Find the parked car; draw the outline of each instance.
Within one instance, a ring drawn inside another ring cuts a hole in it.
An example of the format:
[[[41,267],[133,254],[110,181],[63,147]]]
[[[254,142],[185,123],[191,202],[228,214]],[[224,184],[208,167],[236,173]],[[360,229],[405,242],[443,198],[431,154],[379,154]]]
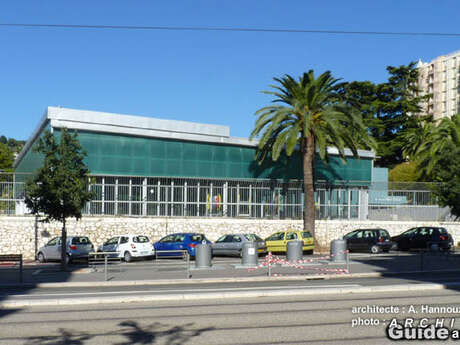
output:
[[[98,247],[98,251],[103,252],[116,252],[115,257],[123,258],[125,262],[130,262],[134,258],[138,258],[153,257],[155,253],[153,246],[148,237],[143,235],[128,234],[126,235],[121,235],[113,237],[108,240]]]
[[[211,243],[203,234],[197,233],[175,233],[164,237],[155,243],[154,247],[157,252],[157,256],[179,256],[183,250],[187,250],[191,258],[195,257],[195,251],[196,245],[203,243]]]
[[[314,244],[314,240],[309,231],[293,230],[288,230],[275,233],[266,238],[265,241],[268,252],[287,252],[287,242],[295,240],[303,240],[303,251],[309,254],[313,254]]]
[[[67,263],[71,263],[74,259],[88,259],[88,254],[93,251],[94,251],[94,247],[88,237],[84,236],[68,236],[66,243],[66,259]],[[40,262],[45,262],[51,260],[61,260],[61,237],[55,237],[49,241],[46,245],[42,247],[38,250],[37,257]]]
[[[437,249],[447,251],[453,247],[453,239],[446,229],[441,227],[416,227],[406,231],[399,235],[392,237],[392,241],[396,242],[398,250],[406,251],[411,250],[422,250]]]
[[[262,254],[266,252],[266,248],[264,240],[255,234],[227,234],[222,236],[212,244],[213,255],[221,255],[242,256],[242,252],[243,244],[249,242],[255,242],[257,247],[258,253]]]
[[[396,244],[390,240],[390,236],[387,230],[383,229],[357,229],[343,236],[343,238],[347,243],[347,249],[350,251],[369,251],[374,254],[381,252],[387,252]]]

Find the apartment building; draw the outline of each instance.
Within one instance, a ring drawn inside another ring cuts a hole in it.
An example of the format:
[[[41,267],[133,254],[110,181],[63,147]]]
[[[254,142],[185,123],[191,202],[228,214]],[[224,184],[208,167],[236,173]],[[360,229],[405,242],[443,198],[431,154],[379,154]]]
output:
[[[422,62],[420,59],[416,67],[419,69],[419,87],[422,91],[422,94],[432,94],[432,98],[423,107],[423,113],[433,115],[433,119],[439,119],[443,117],[451,117],[456,114],[460,113],[460,50],[447,55],[440,56],[429,62]]]

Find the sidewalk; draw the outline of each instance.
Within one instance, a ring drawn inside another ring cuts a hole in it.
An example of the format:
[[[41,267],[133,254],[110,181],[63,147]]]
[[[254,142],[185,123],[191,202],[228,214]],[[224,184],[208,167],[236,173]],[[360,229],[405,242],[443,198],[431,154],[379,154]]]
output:
[[[69,265],[69,272],[62,272],[58,263],[37,264],[33,263],[24,263],[23,285],[30,286],[83,286],[173,284],[213,282],[258,281],[270,279],[288,280],[311,279],[326,279],[360,277],[377,277],[396,274],[401,275],[417,272],[434,272],[460,270],[460,255],[455,254],[447,256],[442,254],[406,254],[358,255],[352,254],[348,265],[344,263],[335,264],[320,256],[305,256],[306,261],[293,265],[280,264],[271,266],[271,277],[268,277],[268,268],[264,266],[263,257],[259,261],[259,267],[250,269],[242,267],[239,258],[214,258],[211,268],[195,268],[195,262],[191,260],[189,273],[185,261],[179,260],[163,259],[156,261],[142,261],[109,265],[107,275],[104,271],[104,266],[98,266],[96,270],[89,268],[87,264]],[[0,286],[20,286],[18,268],[9,266],[0,266]]]

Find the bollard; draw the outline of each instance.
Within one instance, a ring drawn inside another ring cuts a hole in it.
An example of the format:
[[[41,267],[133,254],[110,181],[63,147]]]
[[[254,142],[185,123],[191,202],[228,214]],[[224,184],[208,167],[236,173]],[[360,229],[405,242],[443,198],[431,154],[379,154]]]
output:
[[[297,240],[293,241],[289,241],[287,244],[287,248],[286,260],[292,262],[302,260],[303,256],[303,252],[302,249],[303,245],[303,241]]]
[[[206,243],[202,243],[204,244],[199,244],[196,246],[195,257],[195,267],[198,268],[208,268],[212,266],[211,261],[211,245]]]
[[[250,267],[257,266],[258,262],[258,258],[257,243],[255,242],[244,242],[242,248],[242,265],[248,266]]]
[[[338,239],[337,240],[333,240],[331,243],[331,247],[330,251],[331,259],[332,262],[345,262],[346,260],[347,243],[346,240]]]

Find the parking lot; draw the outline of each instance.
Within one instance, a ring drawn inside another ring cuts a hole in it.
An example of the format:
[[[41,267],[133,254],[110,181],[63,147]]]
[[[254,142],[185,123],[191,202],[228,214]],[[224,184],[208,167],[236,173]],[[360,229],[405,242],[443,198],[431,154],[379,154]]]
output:
[[[257,267],[249,268],[241,265],[241,259],[237,257],[213,257],[212,266],[207,268],[195,268],[195,261],[186,261],[180,258],[165,258],[154,260],[137,260],[127,263],[122,261],[110,262],[106,273],[103,263],[91,268],[85,260],[77,261],[69,266],[69,272],[61,272],[59,262],[40,263],[36,262],[25,262],[24,267],[23,279],[25,283],[36,283],[74,281],[88,282],[93,281],[144,281],[176,279],[232,278],[267,277],[268,273],[267,256],[260,256]],[[271,265],[271,275],[276,276],[302,276],[306,277],[315,276],[323,276],[327,277],[340,275],[377,273],[382,274],[401,274],[407,272],[460,270],[460,252],[444,253],[421,253],[391,252],[381,254],[351,253],[348,261],[336,263],[331,261],[329,255],[304,255],[302,262],[290,265],[286,264],[284,255],[274,256]],[[0,265],[0,283],[16,283],[18,279],[18,270],[16,265]]]

